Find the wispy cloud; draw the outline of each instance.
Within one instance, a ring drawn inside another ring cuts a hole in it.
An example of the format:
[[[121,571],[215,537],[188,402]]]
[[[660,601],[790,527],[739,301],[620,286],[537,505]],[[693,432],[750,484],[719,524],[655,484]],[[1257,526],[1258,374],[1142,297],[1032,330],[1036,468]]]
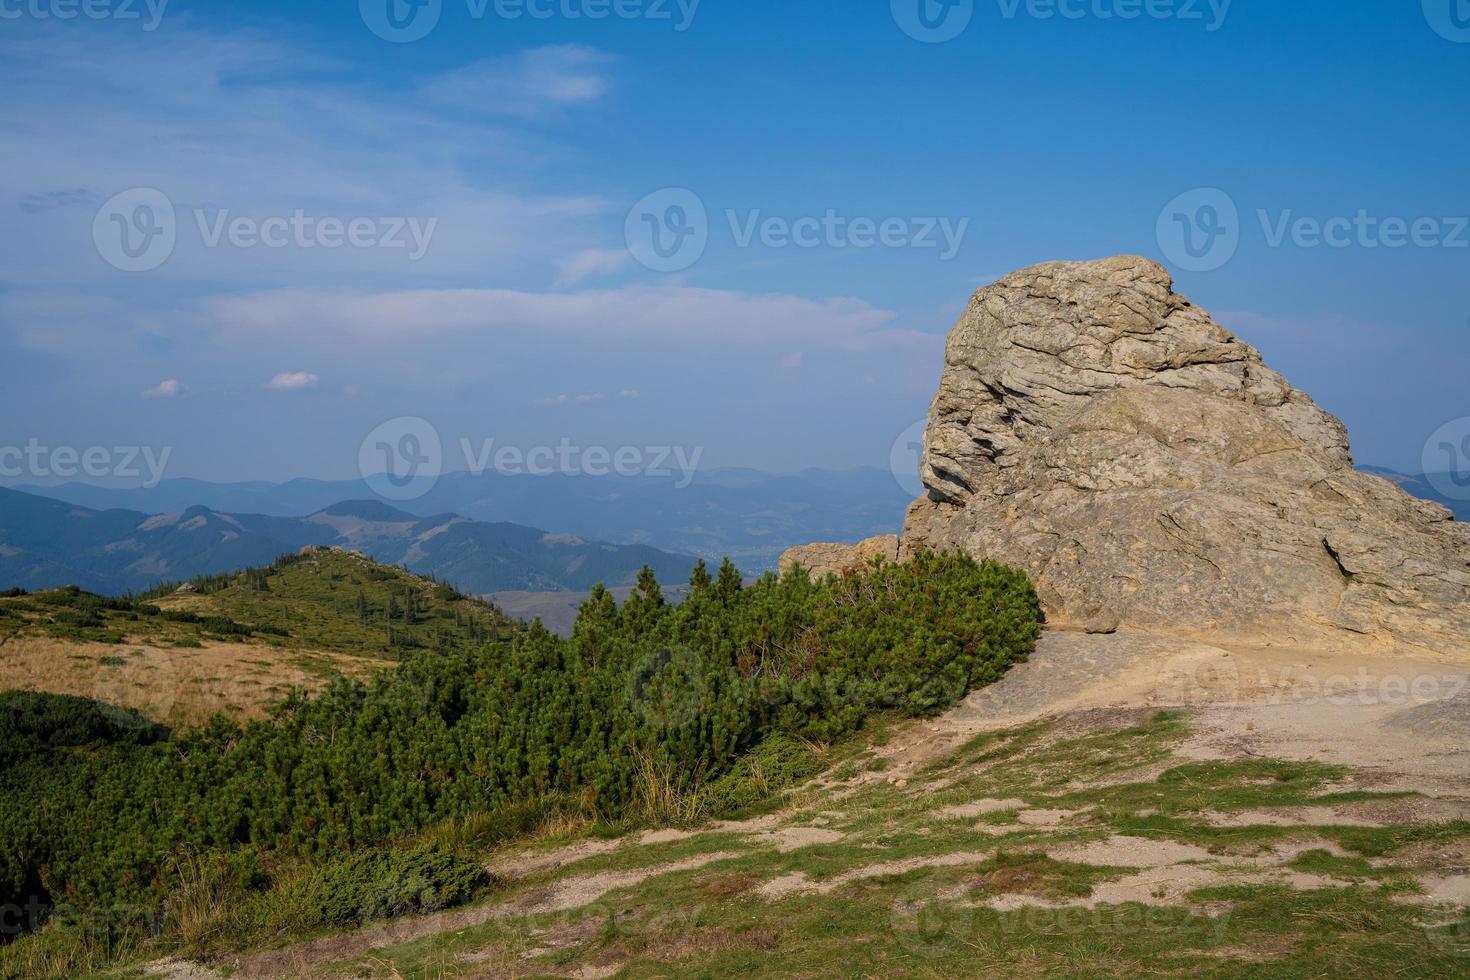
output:
[[[12,208],[13,223],[0,238],[0,281],[31,289],[86,283],[113,286],[123,281],[93,249],[92,220],[99,205],[121,191],[138,186],[159,189],[173,205],[179,234],[165,271],[173,283],[383,282],[386,275],[494,276],[500,281],[545,283],[558,273],[558,265],[597,244],[608,203],[592,197],[537,193],[526,177],[545,163],[554,130],[525,124],[528,112],[591,103],[612,84],[606,56],[582,45],[542,48],[390,87],[363,84],[362,70],[313,48],[246,30],[224,34],[176,21],[166,33],[74,31],[18,20],[0,41],[0,156],[7,172],[0,208]],[[299,209],[312,219],[437,218],[433,250],[411,264],[404,249],[246,248],[208,245],[198,223],[225,214],[258,220],[292,215]],[[422,99],[419,88],[462,92],[466,103]],[[494,122],[469,104],[503,103],[511,109]],[[593,274],[610,259],[572,261],[573,275]],[[144,291],[148,280],[125,285]]]
[[[540,407],[550,407],[566,405],[572,403],[579,405],[589,405],[609,400],[610,396],[604,393],[585,393],[572,396],[565,394],[535,399],[534,404]]]
[[[784,354],[794,341],[806,349],[837,349],[855,352],[911,348],[932,356],[944,342],[938,335],[900,328],[893,313],[852,297],[812,299],[785,294],[754,294],[704,288],[631,286],[617,289],[543,293],[501,289],[412,290],[374,293],[291,289],[266,291],[218,300],[212,304],[212,317],[226,332],[289,334],[301,342],[369,344],[389,347],[485,331],[571,338],[605,336],[608,324],[617,324],[620,337],[735,347],[778,347]]]
[[[581,251],[558,263],[559,272],[558,285],[574,285],[589,278],[610,275],[621,270],[631,263],[631,254],[625,249],[588,249]]]
[[[178,379],[166,379],[155,386],[144,391],[141,396],[146,399],[172,399],[183,393],[184,387]]]
[[[389,75],[350,61],[350,45],[323,52],[291,36],[204,29],[207,19],[178,18],[156,33],[83,31],[21,19],[0,38],[0,156],[7,170],[0,194],[0,341],[43,368],[0,388],[3,413],[63,418],[45,398],[64,382],[112,392],[118,423],[178,426],[172,437],[185,446],[193,418],[141,398],[184,398],[194,390],[250,402],[252,414],[214,417],[200,459],[228,451],[258,466],[316,472],[327,438],[355,447],[388,403],[425,416],[493,418],[508,431],[635,425],[700,440],[729,428],[732,400],[752,395],[787,351],[844,352],[821,363],[858,365],[888,379],[912,361],[934,371],[943,338],[906,328],[897,313],[849,296],[771,292],[736,275],[723,290],[691,286],[720,270],[714,262],[679,277],[646,278],[617,242],[627,201],[648,188],[576,190],[595,139],[571,124],[588,112],[615,113],[618,63],[591,48],[562,44],[439,72],[443,61],[398,60]],[[299,209],[312,218],[437,217],[432,250],[410,265],[402,249],[250,248],[203,242],[198,219],[289,217]],[[164,267],[134,276],[110,266],[92,236],[99,205],[134,186],[162,190],[177,213],[177,243]],[[300,402],[291,392],[334,406],[308,426],[295,424]],[[682,410],[647,414],[635,403],[640,384]],[[257,444],[267,423],[276,426],[269,447]],[[411,75],[413,64],[432,65],[434,74]]]
[[[85,188],[64,188],[30,193],[23,195],[18,206],[25,214],[40,214],[48,211],[80,205],[96,204],[98,199],[96,192]]]
[[[537,115],[549,107],[566,107],[593,102],[603,97],[611,89],[610,57],[594,48],[577,44],[562,44],[531,49],[510,57],[486,59],[436,77],[423,86],[423,95],[438,102],[473,108],[487,114]]]
[[[319,382],[319,376],[313,373],[302,371],[278,373],[265,386],[269,390],[288,391],[295,391],[315,387]]]

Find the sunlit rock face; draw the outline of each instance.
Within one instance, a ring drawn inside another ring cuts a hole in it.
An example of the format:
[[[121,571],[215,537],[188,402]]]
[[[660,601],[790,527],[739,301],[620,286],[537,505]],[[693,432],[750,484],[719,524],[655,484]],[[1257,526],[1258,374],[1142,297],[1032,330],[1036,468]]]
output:
[[[928,493],[909,508],[902,548],[957,548],[1023,567],[1033,576],[1052,624],[1141,630],[1286,645],[1406,646],[1470,653],[1470,529],[1438,504],[1414,499],[1388,480],[1354,471],[1345,426],[1265,365],[1261,355],[1179,294],[1162,266],[1135,256],[1090,262],[1054,262],[1023,269],[977,292],[948,339],[944,372],[928,421],[921,473]]]

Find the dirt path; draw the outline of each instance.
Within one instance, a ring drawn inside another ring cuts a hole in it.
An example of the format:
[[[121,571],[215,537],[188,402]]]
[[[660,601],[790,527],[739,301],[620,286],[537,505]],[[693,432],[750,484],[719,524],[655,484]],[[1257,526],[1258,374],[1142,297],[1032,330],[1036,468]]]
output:
[[[1378,774],[1381,787],[1470,797],[1470,664],[1463,660],[1434,661],[1268,648],[1228,648],[1132,633],[1099,636],[1055,630],[1044,635],[1031,658],[942,717],[913,729],[880,752],[889,765],[880,773],[867,774],[866,781],[897,782],[977,735],[1043,718],[1091,710],[1184,707],[1193,711],[1198,729],[1180,753],[1198,760],[1260,756],[1338,763]]]

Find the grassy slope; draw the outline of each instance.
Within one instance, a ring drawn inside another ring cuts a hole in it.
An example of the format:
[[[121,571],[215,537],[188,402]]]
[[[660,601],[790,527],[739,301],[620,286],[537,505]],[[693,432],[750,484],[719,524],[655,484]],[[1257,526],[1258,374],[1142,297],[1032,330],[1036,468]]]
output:
[[[442,826],[397,849],[433,840],[482,859],[497,876],[480,904],[434,916],[403,918],[345,935],[317,925],[309,889],[270,892],[241,906],[204,909],[181,953],[228,965],[181,975],[215,979],[242,967],[248,975],[352,976],[433,980],[478,976],[1041,976],[1195,975],[1205,977],[1464,976],[1470,960],[1470,915],[1437,907],[1423,893],[1437,875],[1464,873],[1470,858],[1470,822],[1436,820],[1417,811],[1421,796],[1354,789],[1355,773],[1337,766],[1259,758],[1199,763],[1174,755],[1190,729],[1186,715],[1136,712],[1100,720],[1041,722],[983,735],[900,783],[883,774],[881,744],[912,739],[911,723],[882,721],[836,747],[802,746],[748,768],[740,779],[780,790],[779,765],[826,774],[786,792],[782,809],[740,823],[708,823],[645,840],[637,824],[595,825],[572,811]],[[1306,806],[1313,818],[1297,826],[1221,820],[1238,815],[1287,815]],[[1182,850],[1163,860],[1112,848],[1120,843]],[[22,952],[41,976],[47,949],[40,945]],[[1021,819],[1032,809],[1061,814],[1046,826]],[[103,976],[142,977],[136,965]],[[1144,887],[1115,891],[1143,877]]]
[[[223,615],[242,622],[288,630],[290,637],[264,636],[267,643],[289,649],[308,648],[390,660],[415,647],[438,648],[479,643],[510,628],[510,621],[486,602],[465,595],[397,567],[385,566],[362,556],[330,549],[315,549],[266,576],[266,589],[252,588],[243,572],[229,587],[206,594],[175,593],[155,601],[165,609],[187,610],[203,615]],[[407,595],[413,594],[417,612],[411,622],[403,616]],[[360,593],[366,608],[366,617],[357,608]],[[389,619],[390,599],[398,612]]]
[[[359,675],[386,666],[415,648],[443,649],[478,643],[512,628],[510,621],[486,602],[460,594],[411,573],[344,552],[319,549],[262,570],[198,580],[195,592],[166,591],[131,608],[60,590],[0,599],[0,686],[96,697],[142,711],[157,720],[176,724],[200,721],[213,711],[255,716],[294,685],[315,688],[337,674]],[[410,593],[416,610],[411,620],[404,615]],[[390,599],[397,613],[388,619]]]
[[[1420,896],[1424,880],[1470,855],[1470,823],[1425,820],[1366,827],[1343,824],[1221,827],[1209,816],[1324,805],[1340,810],[1404,801],[1401,795],[1341,791],[1351,774],[1335,767],[1264,759],[1198,764],[1172,757],[1188,723],[1178,715],[1162,715],[1083,734],[1044,722],[983,737],[901,786],[863,778],[862,756],[831,768],[834,778],[798,790],[780,824],[824,831],[822,840],[782,851],[768,827],[715,827],[675,842],[624,845],[511,881],[481,913],[419,936],[405,927],[384,946],[316,966],[366,977],[439,978],[491,975],[665,977],[760,975],[857,976],[1094,976],[1179,974],[1210,977],[1464,976],[1470,965],[1470,916],[1438,910]],[[1203,849],[1202,856],[1163,866],[1068,858],[1066,851],[1121,838]],[[575,909],[537,912],[539,898],[563,888],[642,870],[647,879],[603,892]],[[1141,873],[1157,876],[1157,888],[1127,901],[1089,903],[1098,888]],[[944,809],[988,799],[1016,800],[1012,808],[963,818]],[[1032,807],[1068,812],[1057,826],[1035,827],[1017,821],[1018,810]],[[762,888],[782,879],[799,883],[786,895],[763,894]],[[679,860],[700,865],[667,873],[657,870]]]

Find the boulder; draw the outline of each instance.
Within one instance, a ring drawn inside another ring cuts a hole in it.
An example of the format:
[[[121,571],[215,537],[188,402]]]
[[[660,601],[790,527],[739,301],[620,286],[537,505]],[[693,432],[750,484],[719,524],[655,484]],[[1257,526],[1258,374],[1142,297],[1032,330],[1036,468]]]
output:
[[[1470,652],[1470,529],[1439,504],[1412,498],[1393,482],[1354,470],[1345,426],[1264,364],[1262,356],[1176,292],[1166,269],[1141,257],[1119,257],[1092,262],[1053,262],[1018,271],[977,292],[948,338],[943,376],[928,419],[921,473],[927,492],[906,515],[903,550],[957,548],[1022,567],[1035,579],[1049,623],[1103,631],[1118,627],[1195,638],[1301,646],[1412,647]]]
[[[815,578],[824,578],[829,574],[841,576],[863,570],[873,558],[880,557],[890,561],[897,560],[900,549],[899,537],[893,535],[870,538],[857,544],[818,543],[789,549],[780,558],[778,566],[782,573],[793,565],[801,565]]]

